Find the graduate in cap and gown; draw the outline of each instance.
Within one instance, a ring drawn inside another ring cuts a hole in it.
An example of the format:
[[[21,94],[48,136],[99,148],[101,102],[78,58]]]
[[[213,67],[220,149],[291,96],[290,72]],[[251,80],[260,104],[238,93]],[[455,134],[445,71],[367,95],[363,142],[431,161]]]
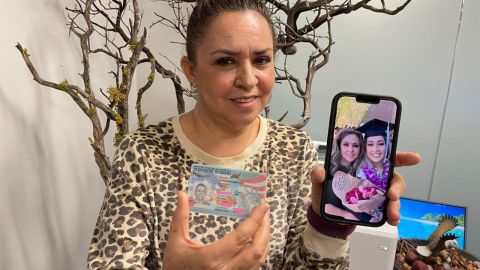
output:
[[[390,132],[395,128],[394,124],[375,118],[356,129],[364,134],[365,145],[366,149],[363,161],[356,173],[357,178],[368,180],[379,188],[386,192],[388,178],[390,167],[390,162],[388,158],[391,141]],[[372,222],[379,221],[382,217],[383,209],[379,209],[372,214]]]

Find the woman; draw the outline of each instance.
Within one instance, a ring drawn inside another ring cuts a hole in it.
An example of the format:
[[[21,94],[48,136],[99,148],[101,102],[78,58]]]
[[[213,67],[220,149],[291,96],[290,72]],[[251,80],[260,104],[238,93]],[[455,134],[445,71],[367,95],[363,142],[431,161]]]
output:
[[[362,135],[360,132],[352,128],[344,128],[337,133],[332,153],[330,171],[331,175],[334,175],[337,170],[355,176],[358,168],[363,159],[364,152],[365,147]],[[339,216],[352,220],[368,220],[371,218],[365,213],[357,213],[347,208],[342,204],[342,200],[336,196],[332,189],[332,183],[330,180],[326,185],[328,197],[326,199],[326,207],[325,209],[328,214]]]
[[[316,269],[327,266],[332,269],[341,269],[348,264],[348,236],[355,226],[343,226],[327,222],[319,216],[320,197],[324,171],[317,166],[317,156],[312,143],[306,133],[259,116],[270,98],[274,82],[274,34],[269,15],[262,0],[205,0],[198,3],[191,13],[187,31],[186,56],[181,59],[181,65],[186,76],[197,92],[197,103],[192,111],[137,131],[125,137],[116,154],[111,176],[89,251],[88,269],[257,269],[261,266],[266,269]],[[266,202],[255,208],[250,217],[243,220],[189,212],[186,190],[193,162],[269,173]],[[397,175],[391,194],[391,224],[399,223],[398,198],[403,188],[403,179]],[[415,164],[419,158],[412,154],[405,154],[406,164]]]
[[[362,135],[360,132],[352,128],[344,128],[336,135],[336,139],[331,159],[331,166],[330,171],[332,175],[339,170],[345,173],[355,176],[357,170],[362,160],[364,153],[364,143]]]
[[[196,204],[202,204],[206,205],[210,204],[208,198],[208,189],[206,185],[201,183],[199,184],[197,184],[195,188],[194,193],[193,203]]]
[[[377,119],[372,119],[357,129],[365,134],[364,135],[366,147],[366,154],[361,164],[356,173],[358,178],[367,180],[383,191],[387,191],[387,184],[390,167],[390,163],[387,154],[389,152],[387,148],[387,137],[390,141],[390,135],[388,132],[394,129],[393,124]],[[373,210],[371,214],[372,216],[371,221],[374,222],[381,220],[383,213],[383,208]]]
[[[388,123],[382,120],[376,119],[372,119],[357,129],[363,133],[364,133],[364,137],[366,146],[366,154],[359,169],[357,171],[357,177],[368,180],[382,189],[386,190],[390,164],[387,154],[389,152],[387,148],[387,138],[390,140],[390,133],[387,137],[387,128],[390,131],[394,129],[393,123]]]

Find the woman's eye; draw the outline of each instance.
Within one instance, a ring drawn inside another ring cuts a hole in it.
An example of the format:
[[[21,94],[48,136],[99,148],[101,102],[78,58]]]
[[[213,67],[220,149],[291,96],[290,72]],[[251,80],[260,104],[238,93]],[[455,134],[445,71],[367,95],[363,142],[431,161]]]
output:
[[[223,57],[221,58],[216,60],[216,64],[221,65],[230,65],[234,63],[234,60],[231,58],[227,57]]]
[[[271,61],[270,57],[266,56],[261,56],[263,57],[259,57],[255,59],[255,64],[264,65],[270,63]]]
[[[355,148],[359,148],[359,145],[357,144],[353,144],[354,149]]]

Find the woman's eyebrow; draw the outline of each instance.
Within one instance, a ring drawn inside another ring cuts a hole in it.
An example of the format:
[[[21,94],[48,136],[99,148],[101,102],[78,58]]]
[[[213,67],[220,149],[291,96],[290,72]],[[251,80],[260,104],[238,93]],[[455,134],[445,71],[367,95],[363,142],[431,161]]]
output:
[[[217,54],[218,53],[230,55],[232,56],[236,56],[240,55],[240,52],[238,51],[227,49],[218,49],[212,52],[211,51],[211,55]],[[265,49],[259,50],[254,52],[255,55],[262,55],[270,51],[274,51],[273,50],[272,48],[267,48]]]
[[[220,49],[216,50],[212,52],[211,51],[211,55],[221,53],[221,54],[225,54],[229,55],[236,56],[240,54],[240,52],[232,50],[226,49]]]
[[[270,51],[274,51],[273,50],[272,48],[268,48],[254,52],[255,55],[262,55]]]

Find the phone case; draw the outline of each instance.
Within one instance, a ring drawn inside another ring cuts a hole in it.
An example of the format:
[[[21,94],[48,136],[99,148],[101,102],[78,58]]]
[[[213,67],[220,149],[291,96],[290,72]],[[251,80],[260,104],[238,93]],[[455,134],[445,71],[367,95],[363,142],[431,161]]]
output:
[[[383,225],[387,221],[386,208],[388,202],[387,193],[393,174],[393,169],[401,112],[401,103],[395,97],[343,92],[338,94],[333,98],[330,119],[325,160],[326,179],[324,185],[320,209],[323,217],[328,220],[340,223],[354,224],[377,227]]]

